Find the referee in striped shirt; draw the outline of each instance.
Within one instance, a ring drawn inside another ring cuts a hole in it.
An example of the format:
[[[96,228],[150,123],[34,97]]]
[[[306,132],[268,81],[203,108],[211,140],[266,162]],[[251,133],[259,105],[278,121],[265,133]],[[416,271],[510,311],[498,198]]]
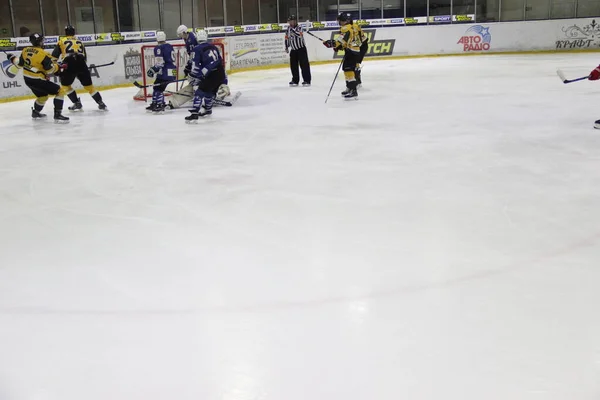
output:
[[[311,82],[311,78],[310,65],[304,38],[301,27],[299,26],[295,15],[291,15],[288,19],[289,25],[286,32],[285,41],[285,52],[290,54],[290,66],[292,74],[292,81],[288,84],[291,86],[298,86],[299,82],[299,65],[301,69],[303,79],[302,86],[310,86]]]

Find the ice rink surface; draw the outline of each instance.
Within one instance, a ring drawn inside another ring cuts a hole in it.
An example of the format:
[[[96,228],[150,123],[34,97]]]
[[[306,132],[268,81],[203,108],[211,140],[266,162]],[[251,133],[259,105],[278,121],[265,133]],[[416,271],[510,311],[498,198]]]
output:
[[[592,125],[600,116],[600,83],[581,82],[563,86],[554,71],[561,66],[570,78],[585,75],[600,61],[598,54],[464,57],[365,62],[360,101],[342,101],[342,74],[327,106],[323,102],[337,65],[315,66],[312,88],[288,88],[289,71],[275,70],[231,75],[231,88],[244,94],[233,108],[215,108],[211,119],[194,126],[184,124],[185,109],[154,117],[133,100],[134,88],[103,92],[110,113],[95,112],[90,96],[81,95],[86,111],[72,116],[70,126],[29,120],[31,101],[0,105],[0,400],[566,400],[599,400],[600,396],[600,133]]]

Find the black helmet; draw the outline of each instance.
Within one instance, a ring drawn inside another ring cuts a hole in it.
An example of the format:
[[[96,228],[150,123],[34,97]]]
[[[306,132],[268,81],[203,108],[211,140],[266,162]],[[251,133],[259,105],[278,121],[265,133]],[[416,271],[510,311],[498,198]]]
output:
[[[292,15],[289,16],[287,20],[290,21],[297,20],[296,16],[292,14]]]
[[[337,21],[342,22],[346,22],[350,21],[350,19],[349,14],[345,13],[340,13],[337,18]]]
[[[42,47],[43,45],[44,38],[41,34],[37,33],[34,33],[29,36],[29,39],[32,45],[36,47]]]
[[[75,28],[71,25],[67,25],[65,28],[65,33],[67,36],[71,36],[75,35]]]

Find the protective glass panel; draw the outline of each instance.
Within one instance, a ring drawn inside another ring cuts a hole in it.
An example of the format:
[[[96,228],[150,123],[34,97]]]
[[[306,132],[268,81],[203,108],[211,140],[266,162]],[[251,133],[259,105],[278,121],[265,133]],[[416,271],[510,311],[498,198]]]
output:
[[[279,18],[277,22],[282,23],[286,23],[289,16],[298,14],[298,11],[296,7],[296,0],[279,0]]]
[[[164,0],[164,10],[163,29],[166,34],[167,38],[172,40],[177,38],[177,28],[181,23],[181,16],[179,0]]]
[[[139,3],[140,24],[140,28],[142,31],[149,30],[160,30],[159,4],[158,0],[140,0]]]
[[[524,0],[502,0],[501,5],[501,21],[515,21],[524,19]]]
[[[243,20],[243,24],[247,25],[252,24],[259,24],[259,0],[242,0]]]
[[[208,26],[213,27],[224,26],[225,24],[224,17],[223,0],[207,0],[208,18]]]
[[[383,0],[383,18],[404,18],[404,0]],[[367,10],[366,7],[369,4],[376,5],[376,3],[368,2],[363,4],[363,19],[374,18],[382,18],[375,13],[373,13],[373,10]]]
[[[14,14],[16,34],[21,37],[26,37],[35,32],[42,34],[42,30],[38,3],[31,1],[13,1],[13,12]]]
[[[241,0],[226,0],[227,21],[225,21],[225,25],[232,26],[241,25]]]

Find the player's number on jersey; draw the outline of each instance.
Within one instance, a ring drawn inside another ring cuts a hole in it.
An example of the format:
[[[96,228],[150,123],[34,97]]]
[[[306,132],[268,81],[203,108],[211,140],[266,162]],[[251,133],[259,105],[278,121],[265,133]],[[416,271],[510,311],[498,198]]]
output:
[[[214,61],[218,61],[219,57],[219,55],[216,50],[212,49],[214,50],[210,50],[209,55]]]
[[[65,46],[65,52],[68,53],[78,53],[83,54],[83,46],[81,42],[77,41],[68,40],[64,42]],[[76,47],[76,49],[73,48]]]

